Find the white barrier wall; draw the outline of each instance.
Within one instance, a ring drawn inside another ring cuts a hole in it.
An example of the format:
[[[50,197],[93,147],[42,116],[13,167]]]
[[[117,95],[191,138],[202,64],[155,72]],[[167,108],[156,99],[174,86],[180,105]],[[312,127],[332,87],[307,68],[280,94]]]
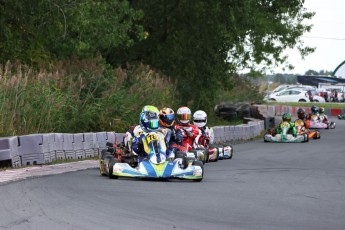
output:
[[[0,162],[5,161],[11,161],[11,166],[16,167],[30,165],[48,164],[56,160],[73,159],[83,159],[98,156],[102,149],[106,148],[106,142],[119,143],[123,141],[124,133],[106,132],[98,132],[96,133],[59,133],[37,134],[0,138]],[[212,127],[215,135],[215,143],[228,143],[248,140],[261,134],[264,129],[264,121],[260,120],[250,121],[246,124],[234,126],[218,126]]]

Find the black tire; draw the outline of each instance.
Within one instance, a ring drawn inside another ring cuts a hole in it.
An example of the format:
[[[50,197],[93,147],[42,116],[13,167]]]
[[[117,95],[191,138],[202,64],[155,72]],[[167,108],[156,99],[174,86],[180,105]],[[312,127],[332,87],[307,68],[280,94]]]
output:
[[[306,134],[304,134],[305,141],[303,142],[309,142],[309,136]]]
[[[203,151],[203,159],[200,160],[203,162],[204,165],[207,161],[207,149],[203,148],[196,148],[196,150],[200,150]]]
[[[101,160],[106,161],[108,160],[110,162],[113,157],[114,159],[114,157],[110,155],[105,155],[107,156],[103,156],[105,157]],[[100,174],[103,176],[108,176],[108,174],[106,173],[102,173],[100,168]]]
[[[175,155],[175,159],[178,158],[184,158],[188,155],[184,152],[182,151],[177,151]]]
[[[200,166],[202,170],[202,178],[200,179],[198,179],[192,180],[196,182],[201,182],[203,178],[204,172],[204,167],[202,162],[200,161],[195,161],[191,164],[195,166]]]
[[[119,177],[112,175],[113,173],[113,167],[117,162],[118,164],[118,159],[117,159],[113,157],[111,159],[110,157],[109,164],[109,171],[108,169],[109,174],[108,175],[110,179],[116,179]]]
[[[209,152],[207,148],[206,153],[206,163],[209,163]]]
[[[201,160],[199,159],[198,158],[197,151],[195,150],[191,150],[188,152],[192,152],[194,155],[196,160]]]
[[[175,155],[175,159],[180,158],[182,159],[182,163],[181,167],[184,169],[188,167],[188,162],[187,155],[186,153],[181,151],[177,151]]]
[[[101,159],[105,159],[106,156],[112,156],[112,153],[107,150],[109,149],[104,149],[101,151],[100,158]]]
[[[220,115],[219,116],[226,120],[231,121],[231,120],[235,120],[239,117],[237,117],[237,112],[220,112]]]

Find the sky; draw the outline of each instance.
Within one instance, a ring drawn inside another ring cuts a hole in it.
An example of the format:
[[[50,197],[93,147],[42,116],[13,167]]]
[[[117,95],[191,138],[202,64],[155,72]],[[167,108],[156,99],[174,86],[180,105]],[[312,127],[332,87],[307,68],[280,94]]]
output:
[[[333,71],[345,60],[345,0],[305,0],[304,6],[308,12],[316,12],[313,18],[307,22],[314,25],[310,32],[304,34],[301,38],[306,46],[316,47],[315,52],[307,56],[302,60],[296,49],[288,50],[286,52],[289,57],[288,59],[291,64],[295,66],[295,70],[288,70],[284,71],[279,67],[272,70],[276,73],[287,73],[302,74],[311,69],[319,72],[320,70]]]

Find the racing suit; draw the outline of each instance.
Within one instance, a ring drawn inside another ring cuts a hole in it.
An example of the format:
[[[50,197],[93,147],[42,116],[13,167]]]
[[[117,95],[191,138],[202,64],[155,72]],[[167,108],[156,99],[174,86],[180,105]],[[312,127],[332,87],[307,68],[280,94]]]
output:
[[[297,132],[296,127],[294,123],[295,122],[288,122],[290,126],[289,125],[289,129],[288,133],[292,134],[295,138],[297,136]],[[282,134],[282,130],[281,125],[283,122],[281,122],[278,126],[276,130],[277,135],[278,134]]]
[[[214,134],[213,129],[208,127],[209,126],[205,126],[200,128],[199,127],[200,132],[199,136],[197,138],[197,145],[201,145],[206,148],[211,144],[213,144],[214,140]]]
[[[178,151],[178,150],[177,146],[182,144],[183,140],[183,134],[182,132],[175,129],[175,126],[168,127],[162,126],[159,127],[159,132],[163,133],[163,134],[165,138],[165,142],[167,146],[167,150],[166,154],[167,158],[172,159],[174,159],[176,151]]]
[[[176,132],[180,132],[183,134],[181,134],[183,138],[182,144],[187,150],[188,151],[193,149],[193,144],[195,139],[200,133],[201,132],[197,126],[193,124],[187,124],[185,125],[179,124],[175,126]]]
[[[328,117],[326,114],[322,113],[319,114],[320,121],[327,124],[329,122]]]
[[[146,141],[144,139],[149,135],[155,135],[154,139],[158,139],[163,141],[164,143],[164,135],[160,132],[157,130],[155,131],[151,131],[150,133],[142,132],[140,135],[134,136],[132,143],[132,149],[138,156],[138,163],[140,163],[143,159],[148,157],[148,152],[145,151],[144,143],[142,142]],[[166,150],[164,149],[164,154],[166,154]],[[159,151],[160,149],[161,148],[156,149]],[[166,146],[163,147],[165,148]],[[165,145],[165,143],[163,144]]]
[[[131,153],[132,150],[132,142],[134,137],[137,136],[141,136],[139,135],[143,133],[143,131],[140,125],[135,125],[137,126],[130,126],[128,131],[125,133],[124,140],[124,144]]]

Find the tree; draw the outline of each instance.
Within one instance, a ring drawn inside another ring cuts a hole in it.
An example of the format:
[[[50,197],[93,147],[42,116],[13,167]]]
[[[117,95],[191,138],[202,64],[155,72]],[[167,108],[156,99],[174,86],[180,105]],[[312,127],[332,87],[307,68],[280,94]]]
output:
[[[301,36],[312,27],[301,22],[305,19],[310,19],[314,13],[307,12],[303,7],[304,0],[293,0],[289,1],[281,0],[202,0],[198,1],[184,0],[141,0],[131,2],[132,7],[143,11],[145,15],[142,22],[145,29],[149,34],[147,39],[137,43],[131,48],[121,51],[126,53],[127,60],[140,60],[176,79],[181,98],[183,98],[186,105],[190,100],[194,100],[194,106],[201,107],[212,104],[219,89],[232,87],[231,79],[232,73],[239,69],[249,67],[255,70],[258,65],[270,66],[286,62],[286,57],[281,55],[284,49],[298,46],[303,57],[314,50],[309,47],[304,47],[300,40]],[[110,55],[108,59],[115,63],[120,61]],[[121,50],[114,49],[115,54]]]
[[[100,52],[105,52],[111,47],[116,47],[120,46],[129,47],[136,41],[144,37],[142,26],[136,23],[143,17],[142,12],[133,10],[130,6],[128,1],[116,1],[110,0],[98,1],[82,0],[78,1],[70,0],[32,0],[28,1],[14,0],[6,0],[0,2],[0,61],[3,63],[9,60],[20,60],[26,62],[40,62],[53,57],[63,59],[71,55],[76,55],[80,57],[93,57]]]

